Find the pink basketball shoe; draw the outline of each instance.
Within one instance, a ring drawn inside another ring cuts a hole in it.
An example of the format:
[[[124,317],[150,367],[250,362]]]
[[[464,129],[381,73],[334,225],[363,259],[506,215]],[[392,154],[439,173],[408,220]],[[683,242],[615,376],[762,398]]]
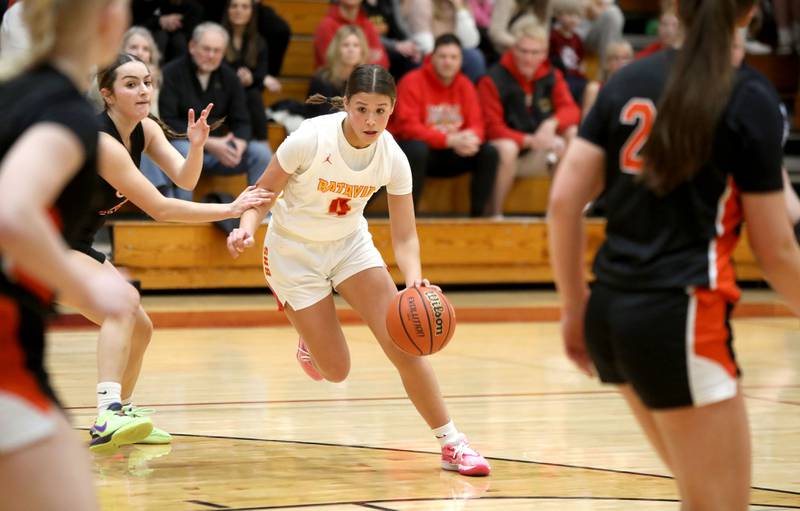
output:
[[[311,354],[308,350],[301,336],[298,342],[298,345],[296,355],[297,360],[304,372],[312,379],[316,381],[320,381],[324,379],[317,369],[314,367]]]
[[[451,471],[458,471],[460,474],[470,476],[485,476],[489,474],[491,470],[490,466],[484,457],[470,447],[466,435],[460,434],[456,442],[447,444],[442,448],[441,465],[443,469]]]

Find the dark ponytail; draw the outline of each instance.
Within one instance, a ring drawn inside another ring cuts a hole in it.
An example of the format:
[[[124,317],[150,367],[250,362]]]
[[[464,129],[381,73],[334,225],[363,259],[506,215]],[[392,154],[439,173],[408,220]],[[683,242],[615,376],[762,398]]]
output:
[[[652,130],[642,152],[645,163],[642,179],[648,188],[661,195],[666,194],[691,177],[710,159],[716,126],[729,100],[733,87],[734,69],[730,58],[736,22],[752,7],[754,0],[681,0],[678,4],[678,15],[686,29],[684,43],[677,56],[658,106],[658,114]]]
[[[180,133],[174,130],[167,124],[164,121],[152,114],[148,114],[148,118],[154,121],[162,130],[168,140],[184,139],[188,138],[186,133]],[[209,133],[211,133],[224,124],[226,117],[222,117],[209,125]]]
[[[388,71],[381,66],[373,64],[365,64],[356,66],[348,78],[345,87],[344,97],[350,99],[354,95],[360,93],[372,93],[389,96],[393,105],[396,100],[397,95],[395,80]],[[328,103],[338,110],[342,110],[344,107],[343,97],[337,96],[329,98],[321,94],[315,94],[307,99],[306,103],[315,105]]]
[[[328,97],[318,93],[317,93],[306,99],[305,103],[315,105],[319,105],[328,103],[337,110],[344,110],[344,104],[343,97],[339,96]]]

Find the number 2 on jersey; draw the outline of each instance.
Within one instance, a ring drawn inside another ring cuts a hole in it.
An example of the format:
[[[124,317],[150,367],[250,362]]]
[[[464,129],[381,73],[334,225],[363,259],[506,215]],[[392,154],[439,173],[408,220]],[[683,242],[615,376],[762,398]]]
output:
[[[635,126],[633,131],[623,146],[620,152],[620,168],[623,173],[638,174],[643,170],[644,161],[640,153],[652,129],[655,120],[656,108],[654,104],[650,99],[640,98],[633,98],[621,109],[620,120],[622,124]]]

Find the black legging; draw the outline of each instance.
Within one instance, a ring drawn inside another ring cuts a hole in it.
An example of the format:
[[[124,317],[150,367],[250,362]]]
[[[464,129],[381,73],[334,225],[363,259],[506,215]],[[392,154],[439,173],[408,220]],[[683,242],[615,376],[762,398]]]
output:
[[[265,111],[265,107],[263,101],[263,88],[255,86],[251,86],[245,90],[247,105],[250,114],[253,139],[258,140],[267,140],[267,119]]]
[[[291,35],[291,30],[287,22],[276,13],[271,7],[264,5],[259,2],[258,20],[259,26],[259,32],[265,39],[267,43],[269,69],[268,72],[271,76],[278,77],[280,73]]]
[[[475,155],[468,157],[459,156],[451,149],[431,149],[426,143],[416,140],[398,141],[398,143],[408,158],[411,167],[413,182],[413,195],[415,206],[419,202],[423,189],[425,176],[440,177],[454,177],[471,171],[470,200],[470,216],[476,217],[484,215],[489,201],[493,193],[499,157],[495,148],[489,144],[483,144]]]

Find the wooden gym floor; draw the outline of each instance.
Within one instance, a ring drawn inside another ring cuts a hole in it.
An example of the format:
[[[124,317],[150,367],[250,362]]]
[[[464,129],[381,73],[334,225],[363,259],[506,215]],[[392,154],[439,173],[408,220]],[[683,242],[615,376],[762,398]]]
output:
[[[279,509],[340,511],[377,510],[417,511],[460,510],[677,510],[677,496],[662,464],[655,458],[623,402],[612,389],[582,377],[562,355],[553,292],[495,292],[449,293],[460,320],[454,341],[432,360],[455,422],[494,467],[490,478],[468,478],[439,470],[438,444],[406,398],[397,376],[366,328],[343,311],[353,368],[347,382],[336,384],[312,382],[294,362],[296,334],[281,320],[269,295],[181,296],[146,296],[144,302],[157,326],[135,397],[137,404],[158,409],[153,422],[176,435],[172,446],[129,446],[112,456],[93,458],[103,510],[238,510]],[[734,323],[737,353],[744,373],[743,386],[750,414],[754,447],[753,510],[800,509],[800,322],[787,316],[770,292],[749,292]],[[94,411],[96,329],[86,328],[69,313],[49,336],[49,365],[53,381],[84,442]],[[212,328],[208,325],[248,325]]]

